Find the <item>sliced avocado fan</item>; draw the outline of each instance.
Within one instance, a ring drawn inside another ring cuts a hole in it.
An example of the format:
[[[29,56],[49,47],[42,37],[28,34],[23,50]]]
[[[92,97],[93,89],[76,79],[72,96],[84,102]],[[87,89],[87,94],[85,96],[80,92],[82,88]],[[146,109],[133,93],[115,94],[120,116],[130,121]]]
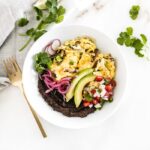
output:
[[[68,103],[71,99],[71,97],[72,99],[74,95],[74,91],[76,86],[80,80],[80,79],[89,74],[93,72],[93,69],[91,68],[87,68],[89,69],[85,69],[81,71],[77,74],[77,77],[73,80],[69,89],[66,95],[66,100]]]
[[[74,96],[74,100],[76,107],[77,108],[78,108],[83,98],[83,93],[82,95],[83,91],[83,90],[87,83],[88,84],[90,82],[95,80],[96,76],[91,73],[92,74],[88,74],[88,75],[84,77],[80,80],[75,88]]]

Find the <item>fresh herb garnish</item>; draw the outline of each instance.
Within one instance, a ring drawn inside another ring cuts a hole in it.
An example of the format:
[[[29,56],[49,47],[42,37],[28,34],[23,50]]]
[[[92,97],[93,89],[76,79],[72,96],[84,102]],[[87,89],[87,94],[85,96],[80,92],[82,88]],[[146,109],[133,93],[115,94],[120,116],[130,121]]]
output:
[[[28,24],[29,22],[27,18],[21,18],[17,21],[17,25],[20,27],[22,27]]]
[[[43,17],[43,13],[42,10],[38,9],[40,8],[34,7],[33,7],[36,13],[37,14],[36,19],[39,20]]]
[[[55,59],[57,62],[61,62],[62,60],[61,56],[59,55],[58,54],[55,58]]]
[[[42,73],[44,70],[52,68],[51,67],[52,61],[48,54],[45,52],[41,52],[39,53],[34,56],[34,61],[35,61],[34,65],[35,69],[38,73]]]
[[[72,65],[74,65],[74,61],[72,60],[70,60],[69,64]]]
[[[111,102],[113,101],[113,97],[110,97],[108,101]]]
[[[131,27],[127,27],[126,32],[129,36],[133,34],[133,28]]]
[[[85,94],[84,95],[85,100],[90,102],[91,101],[93,100],[93,97],[91,96],[87,93]]]
[[[144,34],[140,34],[140,35],[142,39],[144,44],[148,43],[147,42],[147,38]]]
[[[104,79],[104,85],[108,85],[110,83],[110,79]]]
[[[134,20],[137,18],[139,13],[140,7],[139,5],[133,5],[130,10],[129,13],[131,18]]]
[[[46,4],[46,8],[47,9],[43,10],[38,9],[40,8],[34,7],[34,9],[36,13],[36,19],[40,21],[39,22],[38,25],[34,28],[29,29],[27,30],[25,35],[29,37],[29,38],[26,43],[21,47],[19,51],[21,51],[33,40],[35,41],[40,37],[46,32],[46,28],[49,24],[54,23],[59,23],[63,21],[65,12],[65,8],[62,6],[58,6],[58,0],[47,0]],[[23,26],[27,24],[28,22],[29,21],[24,19],[26,18],[19,20],[18,23],[19,26]]]
[[[147,39],[145,35],[143,34],[140,35],[142,39],[138,38],[133,36],[133,28],[131,27],[127,27],[125,32],[122,32],[120,33],[118,38],[117,39],[117,43],[121,45],[125,45],[124,44],[128,47],[130,47],[134,48],[135,54],[140,57],[144,57],[144,53],[143,55],[142,51],[147,42]]]

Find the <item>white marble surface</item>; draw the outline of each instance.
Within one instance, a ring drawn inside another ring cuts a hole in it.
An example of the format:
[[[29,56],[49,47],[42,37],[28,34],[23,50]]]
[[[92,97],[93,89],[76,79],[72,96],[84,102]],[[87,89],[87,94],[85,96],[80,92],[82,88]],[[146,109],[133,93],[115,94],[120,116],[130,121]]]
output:
[[[43,149],[47,150],[51,149],[56,150],[62,149],[63,150],[84,150],[82,149],[91,150],[99,150],[97,149],[106,150],[134,150],[132,149],[141,150],[150,150],[150,141],[149,143],[150,135],[150,97],[149,93],[150,73],[150,62],[144,59],[141,59],[134,55],[132,49],[120,47],[120,52],[121,50],[126,60],[128,71],[128,91],[125,96],[125,100],[115,114],[98,127],[94,128],[78,130],[70,130],[59,128],[48,123],[41,119],[44,126],[48,134],[48,138],[43,140],[29,110],[23,98],[17,89],[13,87],[10,87],[0,93],[0,150],[39,150]],[[74,15],[68,19],[67,24],[83,24],[92,26],[104,32],[115,41],[119,32],[123,30],[128,26],[133,26],[137,36],[141,33],[146,34],[150,42],[150,0],[145,0],[99,0],[98,2],[87,9],[83,11],[75,10]],[[141,8],[139,17],[136,21],[132,21],[129,17],[128,13],[130,8],[134,4],[140,4]]]

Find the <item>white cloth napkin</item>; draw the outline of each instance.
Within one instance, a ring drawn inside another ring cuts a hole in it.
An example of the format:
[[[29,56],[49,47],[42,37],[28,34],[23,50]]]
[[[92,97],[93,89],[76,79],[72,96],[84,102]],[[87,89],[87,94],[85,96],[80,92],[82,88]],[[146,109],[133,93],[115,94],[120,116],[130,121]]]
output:
[[[17,59],[22,68],[22,66],[25,56],[29,48],[29,47],[24,51],[18,54],[19,53],[16,53],[20,47],[20,46],[24,44],[25,40],[25,39],[18,36],[19,31],[21,33],[25,31],[26,29],[26,27],[22,29],[23,28],[19,29],[15,29],[15,23],[16,21],[17,20],[25,15],[30,17],[29,18],[32,20],[33,16],[32,8],[32,4],[37,0],[5,0],[0,0],[0,77],[0,90],[4,87],[8,85],[9,80],[7,78],[3,78],[3,76],[6,76],[3,69],[2,60],[8,57],[8,56],[17,55],[18,58]],[[69,18],[73,12],[77,9],[81,10],[84,9],[90,5],[94,0],[61,0],[61,4],[66,8],[67,8],[67,13],[65,14],[65,18]],[[5,40],[8,38],[9,36],[9,40]],[[33,26],[32,22],[31,25],[32,26]],[[65,22],[64,20],[63,24]],[[16,30],[15,32],[14,29]],[[11,32],[11,36],[10,34]],[[6,83],[5,81],[6,79]]]
[[[21,17],[23,16],[24,12],[30,9],[31,7],[33,2],[35,2],[35,0],[15,0],[15,2],[14,4],[14,0],[4,0],[6,1],[0,0],[0,46],[2,45],[5,40],[12,31],[14,29],[16,20]]]
[[[36,0],[4,0],[6,1],[0,0],[0,62],[0,71],[3,72],[2,63],[2,59],[6,57],[11,56],[13,52],[12,46],[13,46],[12,44],[14,41],[11,42],[10,45],[7,46],[7,44],[5,47],[1,48],[4,42],[8,37],[15,27],[15,24],[16,20],[24,16],[24,12],[25,12],[31,9],[32,5],[35,1]],[[9,79],[5,77],[1,76],[0,79],[0,90],[2,90],[4,88],[9,85]],[[1,49],[3,49],[3,52],[1,52]]]

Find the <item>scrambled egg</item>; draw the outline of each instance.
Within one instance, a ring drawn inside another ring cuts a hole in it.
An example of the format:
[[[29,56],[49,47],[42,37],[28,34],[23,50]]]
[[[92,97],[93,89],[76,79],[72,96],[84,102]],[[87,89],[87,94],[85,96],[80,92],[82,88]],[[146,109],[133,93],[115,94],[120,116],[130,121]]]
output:
[[[64,55],[62,57],[62,61],[59,63],[55,61],[53,63],[51,67],[51,70],[55,73],[57,81],[64,77],[74,77],[78,71],[88,68],[91,68],[96,65],[94,74],[101,75],[105,77],[113,78],[115,75],[115,63],[111,56],[112,55],[105,55],[100,53],[96,54],[96,45],[94,40],[88,37],[78,37],[78,38],[71,40],[66,41],[66,42],[57,48],[57,51],[60,52],[64,51]]]
[[[68,77],[66,76],[73,77],[75,75],[75,71],[80,55],[81,54],[77,51],[68,51],[66,55],[61,63],[62,64],[59,64],[55,62],[52,64],[51,69],[56,75],[56,79],[59,80],[64,77]]]
[[[96,47],[95,43],[91,38],[87,37],[78,37],[78,38],[71,40],[66,41],[66,42],[56,49],[59,51],[64,51],[65,53],[65,54],[61,63],[54,62],[51,67],[51,69],[56,75],[56,79],[59,80],[62,78],[67,76],[72,77],[76,75],[77,71],[87,68],[89,68],[93,66],[93,57],[92,55],[94,54]]]
[[[106,55],[102,54],[98,54],[95,60],[96,62],[97,60],[97,64],[95,68],[95,73],[96,75],[100,75],[106,78],[111,78],[111,79],[115,77],[115,69],[116,71],[115,62],[113,58],[112,58],[110,54],[104,54]]]

